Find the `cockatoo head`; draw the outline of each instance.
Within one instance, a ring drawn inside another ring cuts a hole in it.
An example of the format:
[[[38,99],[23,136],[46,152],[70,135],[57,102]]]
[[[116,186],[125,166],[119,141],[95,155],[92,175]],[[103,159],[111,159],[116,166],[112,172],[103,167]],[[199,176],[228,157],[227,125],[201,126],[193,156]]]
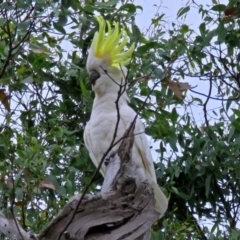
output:
[[[119,30],[119,23],[115,22],[113,24],[114,28],[113,31],[109,22],[104,20],[105,19],[101,16],[96,17],[99,24],[99,31],[95,33],[89,52],[87,63],[87,68],[89,75],[90,81],[96,94],[103,94],[107,92],[115,92],[119,91],[119,86],[124,85],[127,72],[126,65],[130,62],[131,56],[134,50],[134,43],[128,50],[124,51],[124,47],[125,47],[128,41],[128,37],[126,31],[123,29]],[[107,24],[107,32],[105,32],[106,26]]]

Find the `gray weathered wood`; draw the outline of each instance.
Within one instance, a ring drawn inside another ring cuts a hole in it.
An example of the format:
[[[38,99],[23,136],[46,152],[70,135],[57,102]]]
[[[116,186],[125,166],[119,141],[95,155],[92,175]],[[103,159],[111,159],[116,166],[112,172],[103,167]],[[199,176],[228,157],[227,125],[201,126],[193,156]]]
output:
[[[91,240],[95,239],[102,240],[114,240],[121,239],[132,240],[136,239],[141,240],[146,240],[150,238],[150,230],[151,226],[159,217],[159,213],[154,210],[155,202],[152,189],[148,182],[137,178],[135,172],[136,168],[131,159],[131,150],[134,138],[133,135],[134,125],[126,132],[121,145],[117,153],[113,153],[106,168],[106,174],[101,192],[101,194],[95,197],[90,195],[86,196],[80,206],[72,222],[68,228],[65,235],[62,239],[82,239]],[[45,230],[40,237],[41,240],[56,239],[60,232],[71,217],[78,202],[77,197],[66,205],[63,211]]]
[[[72,221],[60,239],[85,240],[116,240],[120,239],[131,240],[150,240],[150,229],[153,223],[158,219],[160,215],[155,209],[155,202],[152,189],[148,182],[138,178],[135,173],[136,168],[132,161],[131,150],[134,139],[133,135],[134,123],[131,128],[127,130],[124,137],[118,152],[112,153],[107,162],[106,173],[102,189],[100,194],[96,196],[89,194],[85,195]],[[81,195],[76,195],[70,199],[62,211],[48,226],[41,234],[37,236],[38,240],[56,240],[73,215]]]

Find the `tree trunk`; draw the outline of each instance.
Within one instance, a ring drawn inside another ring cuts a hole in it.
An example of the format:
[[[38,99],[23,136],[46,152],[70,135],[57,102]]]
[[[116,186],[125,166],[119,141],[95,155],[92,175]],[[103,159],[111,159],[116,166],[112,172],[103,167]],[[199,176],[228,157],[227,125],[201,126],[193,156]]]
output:
[[[152,224],[158,219],[160,215],[155,209],[155,201],[152,188],[147,181],[139,179],[136,175],[136,168],[131,159],[131,150],[133,143],[133,135],[134,123],[126,132],[120,147],[117,153],[112,153],[111,157],[107,160],[106,173],[102,189],[100,194],[95,196],[88,194],[85,195],[80,205],[77,203],[82,195],[77,195],[71,198],[62,211],[48,226],[40,235],[28,238],[30,239],[47,240],[68,239],[91,240],[95,239],[102,240],[115,240],[119,239],[132,240],[146,240],[150,239],[150,229]],[[77,205],[79,208],[75,211]],[[66,227],[66,231],[62,232]]]

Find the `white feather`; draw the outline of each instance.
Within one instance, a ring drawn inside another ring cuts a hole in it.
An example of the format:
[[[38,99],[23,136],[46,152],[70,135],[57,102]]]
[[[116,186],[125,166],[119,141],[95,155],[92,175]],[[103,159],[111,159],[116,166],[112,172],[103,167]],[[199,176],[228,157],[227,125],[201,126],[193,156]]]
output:
[[[109,92],[101,95],[96,94],[90,120],[85,129],[84,136],[84,140],[92,160],[96,167],[98,167],[102,157],[109,147],[113,137],[117,120],[117,110],[116,106],[117,92],[113,93]],[[132,158],[136,165],[138,176],[142,179],[147,179],[153,188],[156,201],[156,210],[160,212],[162,217],[167,208],[167,199],[157,184],[151,151],[146,138],[144,126],[139,118],[137,118],[135,129],[135,137],[132,152]],[[115,141],[118,141],[124,134],[137,114],[133,109],[128,106],[126,95],[125,95],[120,98],[119,102],[120,120],[117,132],[117,136]],[[101,168],[101,172],[104,177],[105,165],[103,164]],[[111,152],[119,148],[119,144],[114,147]],[[96,82],[101,82],[101,78]],[[112,81],[110,78],[108,81]]]
[[[87,62],[87,68],[88,72],[94,71],[99,73],[100,77],[94,81],[93,89],[95,93],[95,97],[92,111],[89,123],[88,122],[84,132],[84,138],[85,144],[89,152],[91,159],[97,168],[103,156],[111,144],[117,121],[117,114],[116,101],[118,97],[120,88],[119,86],[124,84],[127,70],[124,66],[118,67],[108,65],[111,63],[109,54],[105,54],[103,57],[99,58],[95,56],[95,52],[93,46],[91,46]],[[161,216],[163,215],[167,208],[167,200],[163,193],[157,184],[153,161],[150,149],[147,140],[144,127],[140,119],[137,118],[135,129],[135,137],[132,152],[132,158],[136,166],[136,173],[141,179],[145,180],[147,179],[153,188],[156,201],[156,210],[160,212]],[[117,131],[115,142],[122,138],[125,132],[128,128],[135,117],[136,113],[133,109],[128,106],[128,97],[125,91],[119,99],[118,105],[120,116],[120,120]],[[104,177],[105,171],[105,165],[102,163],[101,172]],[[110,153],[118,149],[120,144],[120,143],[113,147]]]

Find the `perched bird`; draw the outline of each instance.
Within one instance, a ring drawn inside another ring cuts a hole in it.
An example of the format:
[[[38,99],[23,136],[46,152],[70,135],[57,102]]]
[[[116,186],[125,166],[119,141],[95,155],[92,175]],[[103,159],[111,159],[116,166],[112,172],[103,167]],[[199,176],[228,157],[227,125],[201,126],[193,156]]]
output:
[[[134,43],[126,52],[124,49],[128,41],[128,37],[126,31],[119,28],[119,23],[113,22],[114,28],[112,30],[110,23],[106,21],[100,16],[96,17],[99,24],[99,31],[95,33],[89,52],[87,63],[87,69],[92,87],[95,93],[95,97],[90,119],[86,126],[84,133],[84,141],[92,160],[97,168],[103,156],[111,144],[115,130],[118,116],[117,112],[116,103],[119,93],[120,86],[125,85],[127,70],[124,66],[128,64],[134,49]],[[162,216],[166,210],[168,204],[165,196],[157,184],[153,161],[145,133],[144,125],[139,118],[137,118],[134,132],[135,136],[132,151],[132,158],[137,168],[136,173],[142,179],[147,179],[153,188],[156,202],[156,209]],[[128,106],[128,97],[125,90],[118,100],[118,106],[120,118],[115,142],[122,137],[136,116],[136,112],[132,108]],[[105,172],[105,165],[103,163],[99,172],[104,176]],[[119,149],[119,142],[111,151]],[[107,25],[107,32],[104,31]]]

